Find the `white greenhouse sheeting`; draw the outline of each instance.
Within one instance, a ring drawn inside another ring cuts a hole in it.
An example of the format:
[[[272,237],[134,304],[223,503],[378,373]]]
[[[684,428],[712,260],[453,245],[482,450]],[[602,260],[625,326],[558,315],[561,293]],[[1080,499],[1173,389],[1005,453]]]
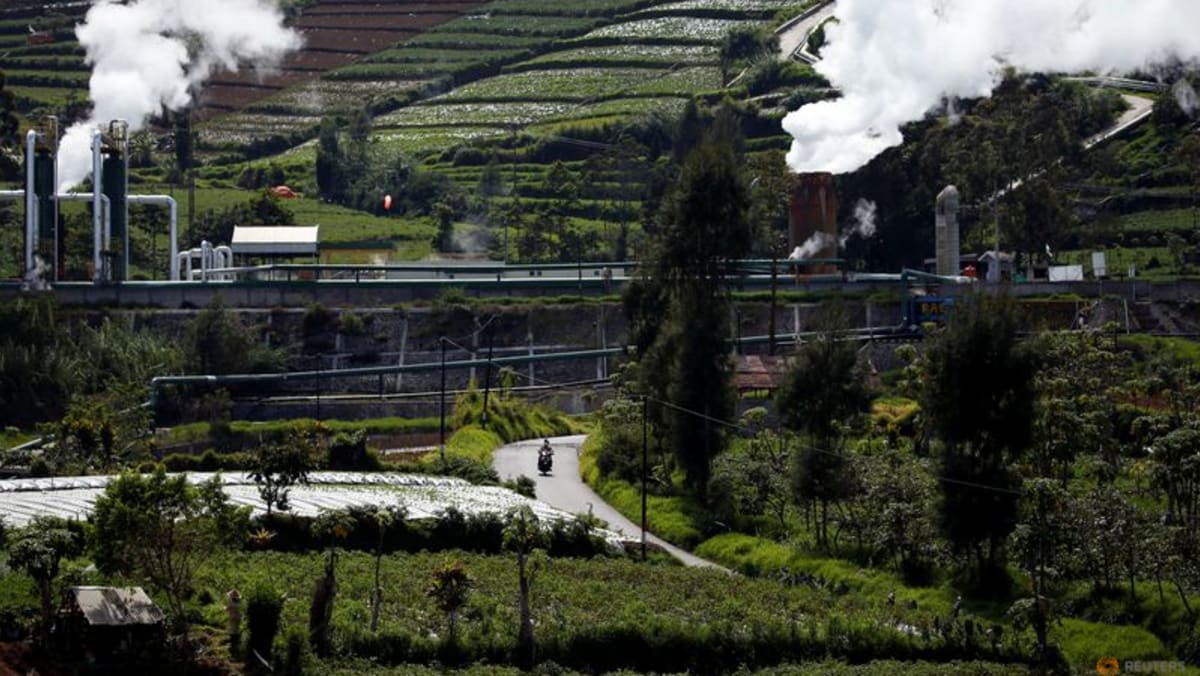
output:
[[[539,501],[529,499],[503,487],[474,485],[462,479],[395,473],[314,472],[309,475],[310,484],[291,487],[289,495],[290,513],[311,517],[325,510],[364,505],[405,507],[410,519],[437,518],[443,510],[452,506],[467,514],[492,513],[504,514],[513,507],[528,504],[539,518],[546,521],[571,520],[575,516]],[[114,476],[85,476],[32,479],[0,480],[0,518],[9,526],[24,527],[35,517],[44,515],[76,520],[87,520],[97,499]],[[265,507],[254,483],[245,473],[221,473],[224,490],[234,504],[252,507],[255,513],[265,513]],[[201,483],[212,478],[215,473],[188,473],[190,483]],[[612,543],[622,540],[617,534],[604,530],[597,533]]]

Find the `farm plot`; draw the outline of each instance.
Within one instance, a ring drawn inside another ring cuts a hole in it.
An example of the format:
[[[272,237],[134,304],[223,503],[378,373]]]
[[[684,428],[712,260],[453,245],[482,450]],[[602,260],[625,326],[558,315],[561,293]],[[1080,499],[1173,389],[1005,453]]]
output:
[[[470,11],[479,5],[479,2],[427,2],[405,3],[377,3],[367,4],[351,2],[326,2],[306,9],[303,16],[335,16],[393,14],[460,14]]]
[[[70,55],[48,56],[6,56],[0,59],[0,68],[6,71],[13,70],[46,70],[87,71],[83,57],[79,55]]]
[[[6,83],[5,89],[14,96],[18,111],[43,106],[65,106],[73,94],[82,100],[87,98],[87,88],[84,84],[74,88],[52,87],[36,87],[16,86]]]
[[[298,20],[295,26],[304,29],[359,30],[416,32],[457,18],[457,13],[423,13],[419,14],[401,11],[379,11],[370,13],[347,13],[343,12],[315,14],[307,13]],[[391,10],[391,5],[383,7]]]
[[[623,12],[627,12],[655,4],[655,0],[574,0],[568,3],[549,3],[544,0],[499,0],[488,5],[488,11],[499,14],[519,14],[573,16],[612,16]]]
[[[529,499],[505,488],[474,485],[462,479],[393,473],[314,472],[310,474],[308,485],[294,486],[289,493],[290,512],[299,516],[313,517],[325,511],[360,505],[403,506],[412,519],[439,518],[444,509],[453,507],[467,514],[503,513],[516,506],[527,505],[541,518],[553,520],[572,520],[574,516],[539,501]],[[84,521],[113,477],[106,476],[0,480],[0,512],[5,514],[10,525],[21,527],[41,515]],[[223,489],[235,505],[251,507],[256,513],[265,513],[265,506],[252,479],[245,473],[220,474]],[[189,483],[198,484],[217,476],[209,473],[188,474]],[[618,536],[607,531],[606,538],[615,541]]]
[[[484,54],[477,50],[443,49],[402,46],[402,47],[380,51],[364,58],[360,63],[428,63],[461,65],[479,62],[515,59],[530,53],[525,49],[504,49],[484,50]]]
[[[314,116],[298,116],[268,115],[249,113],[236,113],[222,118],[211,125],[204,125],[201,129],[202,144],[208,146],[225,146],[245,144],[261,139],[281,135],[285,136],[304,132],[314,128],[319,124],[321,118]]]
[[[663,70],[628,68],[575,68],[511,73],[475,82],[459,88],[439,98],[440,102],[551,101],[589,101],[613,97],[663,75]]]
[[[454,31],[470,33],[474,32],[501,35],[512,35],[558,37],[565,37],[582,34],[594,28],[604,20],[598,18],[539,16],[535,18],[523,15],[501,15],[488,13],[467,16],[454,23]]]
[[[630,14],[629,18],[647,18],[665,16],[682,16],[714,18],[769,20],[782,10],[790,8],[799,14],[797,3],[784,0],[684,0],[656,5]]]
[[[376,3],[370,5],[362,3],[320,2],[306,9],[295,25],[304,35],[304,48],[286,57],[280,68],[280,74],[266,78],[267,84],[289,86],[303,83],[321,72],[346,66],[365,55],[388,48],[431,28],[457,18],[481,4],[477,2]],[[226,111],[239,109],[269,96],[274,92],[257,92],[257,100],[245,92],[238,92],[228,89],[217,89],[204,99],[215,111]],[[261,78],[252,71],[219,76],[220,84],[257,85]],[[311,91],[302,86],[299,96],[309,98]],[[411,80],[412,74],[397,74],[394,79]],[[302,109],[283,112],[306,114],[314,111]],[[273,101],[267,108],[278,110],[280,105]],[[352,79],[371,79],[366,75],[359,75]]]
[[[332,115],[360,109],[366,103],[377,97],[422,88],[430,83],[426,80],[389,80],[336,82],[328,80],[316,80],[287,90],[252,107],[251,111],[273,113],[286,110],[290,114],[313,115]]]
[[[507,125],[524,125],[561,115],[573,108],[575,104],[560,102],[508,102],[504,103],[416,105],[402,109],[375,120],[376,128],[387,127],[413,127],[461,125],[503,127]]]
[[[638,97],[634,98],[620,98],[575,106],[566,113],[544,120],[542,124],[532,124],[527,131],[534,133],[555,133],[565,126],[573,126],[586,121],[611,121],[617,118],[631,117],[656,112],[674,116],[681,113],[686,105],[687,98],[657,97]]]
[[[392,80],[435,79],[452,73],[457,70],[456,65],[460,68],[462,64],[443,62],[403,63],[389,62],[385,63],[358,63],[330,72],[326,78],[333,80]]]
[[[669,16],[628,21],[598,28],[575,41],[582,44],[595,43],[653,42],[673,44],[718,44],[727,33],[736,28],[757,28],[762,26],[762,21],[690,17]]]
[[[435,30],[418,35],[405,43],[406,47],[430,48],[454,50],[509,50],[536,47],[545,43],[547,38],[542,37],[507,35],[497,35],[459,30],[460,22],[455,22],[445,26],[444,30]]]
[[[511,71],[594,66],[612,67],[617,66],[634,67],[663,68],[678,64],[691,65],[715,65],[720,61],[717,46],[701,45],[660,45],[635,43],[629,44],[585,47],[551,52],[509,67]]]
[[[90,71],[83,70],[79,71],[45,70],[12,70],[6,69],[4,72],[7,84],[28,86],[73,88],[81,86],[86,87],[90,77]]]
[[[510,132],[502,128],[480,127],[465,127],[455,126],[441,127],[423,127],[404,129],[389,129],[373,133],[372,137],[379,152],[399,153],[417,156],[470,142],[502,136]]]

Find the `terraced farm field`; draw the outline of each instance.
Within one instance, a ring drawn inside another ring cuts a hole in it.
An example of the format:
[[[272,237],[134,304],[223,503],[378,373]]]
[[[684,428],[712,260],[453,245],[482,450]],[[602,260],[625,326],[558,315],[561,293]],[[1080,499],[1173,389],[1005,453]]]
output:
[[[393,2],[359,3],[334,0],[322,0],[306,9],[294,25],[304,36],[304,48],[287,57],[277,73],[263,77],[252,71],[217,74],[206,89],[203,99],[202,116],[209,117],[217,113],[234,111],[273,95],[285,88],[314,78],[327,71],[351,64],[365,55],[388,48],[433,27],[454,19],[482,4],[478,2]]]

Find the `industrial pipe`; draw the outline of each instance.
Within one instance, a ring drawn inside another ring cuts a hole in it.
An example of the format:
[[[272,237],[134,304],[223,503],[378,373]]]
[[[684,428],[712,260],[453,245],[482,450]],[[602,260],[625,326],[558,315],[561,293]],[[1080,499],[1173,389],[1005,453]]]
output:
[[[25,190],[26,208],[25,269],[27,274],[34,270],[36,246],[37,242],[37,198],[35,190],[35,146],[39,135],[36,130],[30,129],[26,135],[26,186]]]
[[[94,230],[93,245],[94,249],[93,262],[94,268],[93,281],[103,281],[103,250],[109,243],[109,237],[107,225],[111,220],[111,204],[107,196],[99,193],[61,193],[54,196],[54,200],[58,202],[90,202],[102,204],[102,210],[94,208]]]
[[[214,267],[220,269],[225,269],[233,267],[233,251],[231,247],[227,245],[221,245],[214,248],[214,253],[216,258]],[[225,273],[221,273],[219,277],[223,280],[229,278]]]
[[[129,204],[139,204],[165,206],[169,207],[169,235],[170,263],[169,280],[178,281],[180,277],[179,257],[177,231],[177,203],[175,199],[166,195],[128,195],[126,199]]]
[[[104,246],[109,246],[109,237],[101,210],[102,201],[104,197],[102,183],[102,132],[98,128],[93,131],[92,143],[93,163],[92,173],[93,183],[92,199],[93,205],[93,223],[96,246],[94,280],[98,281],[102,280],[102,262],[99,243],[103,231]],[[111,223],[111,212],[106,220]]]

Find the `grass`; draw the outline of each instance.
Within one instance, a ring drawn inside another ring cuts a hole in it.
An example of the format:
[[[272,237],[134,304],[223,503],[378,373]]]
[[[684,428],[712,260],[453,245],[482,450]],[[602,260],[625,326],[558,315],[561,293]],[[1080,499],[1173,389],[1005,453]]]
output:
[[[1200,366],[1200,344],[1186,338],[1158,337],[1146,335],[1132,334],[1119,337],[1120,345],[1136,348],[1144,357],[1165,356],[1174,362],[1189,363],[1194,366]]]
[[[457,430],[446,442],[446,453],[449,458],[463,458],[487,467],[491,466],[494,451],[504,443],[500,436],[493,431],[485,430],[475,425],[471,425]],[[432,469],[440,466],[441,460],[439,454],[431,453],[422,457],[421,464]]]
[[[268,436],[282,434],[299,427],[310,428],[318,426],[325,428],[332,434],[343,432],[363,431],[371,435],[380,435],[434,431],[439,428],[439,418],[404,418],[390,417],[355,421],[329,420],[318,421],[308,418],[300,419],[276,420],[267,422],[233,421],[230,425],[232,433],[244,435],[263,435]],[[210,424],[205,421],[172,427],[168,437],[168,442],[183,442],[198,441],[208,438],[210,434]]]
[[[417,260],[428,255],[436,228],[430,219],[425,217],[382,217],[303,196],[283,201],[283,206],[292,211],[297,225],[320,225],[320,241],[329,243],[388,240],[395,242],[395,249],[389,257],[393,260]],[[222,210],[257,197],[260,192],[231,188],[208,187],[196,189],[196,214],[211,210]],[[189,198],[186,190],[178,188],[174,191],[182,221],[186,222]],[[150,184],[137,187],[133,192],[142,193],[167,193],[170,187]],[[183,235],[180,242],[187,238]]]
[[[1172,264],[1170,250],[1160,246],[1132,248],[1117,247],[1105,250],[1107,267],[1109,278],[1125,280],[1130,263],[1135,265],[1137,278],[1160,279],[1174,277],[1177,273]],[[1057,252],[1056,257],[1060,264],[1080,264],[1084,266],[1086,276],[1090,277],[1091,269],[1091,255],[1093,250]],[[1154,262],[1158,264],[1151,267]]]
[[[37,435],[32,433],[9,428],[0,430],[0,449],[8,449],[22,444],[37,438]]]
[[[669,542],[687,548],[695,547],[703,540],[698,509],[692,502],[683,497],[655,495],[647,495],[647,524],[651,532]],[[641,499],[640,488],[620,480],[601,477],[596,462],[596,454],[603,442],[602,432],[595,431],[588,437],[583,446],[580,458],[581,475],[586,483],[623,515],[635,521],[640,521]]]
[[[1194,209],[1173,209],[1169,210],[1145,211],[1122,215],[1119,219],[1121,229],[1127,232],[1136,232],[1159,233],[1165,231],[1183,231],[1189,233],[1196,229],[1200,212]]]
[[[1173,660],[1174,658],[1158,638],[1148,631],[1139,627],[1104,624],[1075,619],[1065,619],[1051,627],[1050,639],[1059,645],[1069,663],[1078,668],[1093,667],[1101,657],[1115,656],[1123,665],[1126,660]]]

